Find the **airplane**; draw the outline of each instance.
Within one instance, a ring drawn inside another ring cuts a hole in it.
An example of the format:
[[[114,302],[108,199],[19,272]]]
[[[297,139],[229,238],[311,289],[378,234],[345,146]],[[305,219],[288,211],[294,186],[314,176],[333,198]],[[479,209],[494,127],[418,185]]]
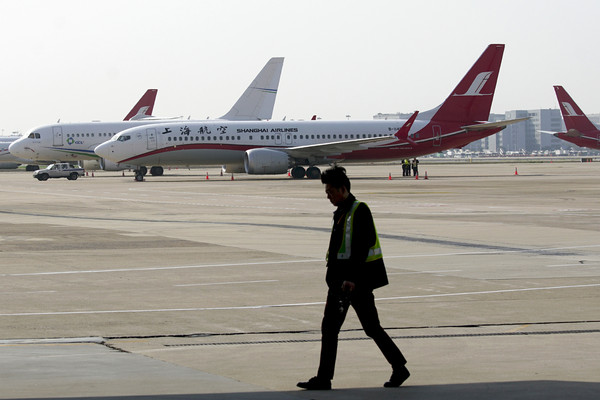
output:
[[[119,132],[132,127],[160,123],[170,119],[151,117],[156,91],[154,95],[151,103],[143,102],[142,99],[151,99],[151,97],[143,97],[122,122],[60,123],[33,128],[25,134],[23,138],[10,145],[9,151],[16,156],[38,160],[55,161],[85,161],[92,160],[97,161],[103,170],[122,170],[132,167],[126,163],[117,164],[97,156],[94,152],[95,147],[108,140]],[[270,59],[229,111],[217,120],[246,120],[257,121],[271,118],[284,60],[281,56]],[[162,166],[151,167],[150,173],[154,175],[163,175],[163,170]]]
[[[562,86],[554,86],[555,91],[567,132],[544,132],[551,133],[561,139],[572,143],[578,146],[583,147],[600,150],[600,130],[592,123]]]
[[[282,174],[290,171],[291,177],[318,179],[320,175],[319,164],[396,160],[421,156],[463,146],[471,142],[498,132],[510,124],[522,121],[528,118],[487,123],[504,49],[504,44],[491,44],[487,48],[446,100],[437,108],[413,116],[408,120],[336,121],[313,120],[309,121],[229,122],[174,122],[134,128],[123,131],[95,149],[98,155],[117,164],[137,164],[136,180],[142,181],[144,176],[137,172],[145,165],[222,165],[225,172],[245,172],[249,174]]]
[[[97,156],[89,150],[90,145],[94,146],[108,139],[111,130],[106,129],[105,124],[97,122],[93,123],[73,123],[67,124],[58,122],[54,125],[36,127],[14,142],[7,149],[13,156],[38,161],[54,161],[73,160],[85,162],[89,160],[97,160]],[[123,121],[140,121],[151,117],[158,89],[148,89],[124,118]],[[67,136],[66,147],[62,136]],[[69,132],[81,132],[79,133],[67,133]],[[122,169],[128,168],[125,165]],[[92,164],[90,168],[95,168]],[[130,127],[135,125],[126,125]]]
[[[9,153],[8,148],[11,142],[17,139],[16,138],[11,140],[3,138],[0,141],[0,169],[14,169],[18,168],[22,164],[28,162],[28,160],[24,160],[17,157]]]
[[[0,169],[14,169],[18,168],[21,164],[27,164],[27,171],[39,169],[38,165],[34,165],[32,160],[23,159],[15,156],[10,153],[8,149],[10,144],[20,138],[20,136],[0,136]]]

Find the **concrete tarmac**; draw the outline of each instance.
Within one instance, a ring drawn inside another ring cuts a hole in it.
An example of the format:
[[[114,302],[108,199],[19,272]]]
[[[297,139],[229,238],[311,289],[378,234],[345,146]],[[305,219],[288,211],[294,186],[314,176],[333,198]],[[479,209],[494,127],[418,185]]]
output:
[[[402,177],[400,165],[348,165],[353,194],[370,205],[380,237],[391,284],[375,292],[381,323],[403,351],[412,375],[400,389],[382,388],[392,371],[372,341],[365,336],[351,310],[340,337],[336,375],[331,392],[306,392],[294,386],[316,374],[320,344],[320,324],[326,291],[324,261],[333,210],[319,181],[295,180],[282,176],[220,175],[217,168],[165,171],[165,176],[134,183],[132,173],[102,172],[74,181],[60,180],[36,181],[25,171],[0,171],[0,399],[84,398],[89,399],[433,399],[596,399],[600,393],[600,163],[432,164],[421,161],[421,178]]]

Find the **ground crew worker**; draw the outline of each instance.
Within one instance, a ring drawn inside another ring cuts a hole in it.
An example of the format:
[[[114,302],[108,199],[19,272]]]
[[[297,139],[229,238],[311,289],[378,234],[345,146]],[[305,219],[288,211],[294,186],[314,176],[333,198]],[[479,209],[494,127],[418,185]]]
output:
[[[398,387],[411,375],[405,366],[406,360],[401,352],[381,326],[374,300],[373,290],[389,284],[384,264],[379,241],[371,213],[367,205],[357,200],[350,192],[350,183],[344,168],[336,166],[323,172],[321,178],[328,199],[336,208],[328,251],[326,281],[329,288],[321,327],[322,333],[320,362],[317,375],[306,382],[299,382],[296,386],[309,390],[330,390],[334,373],[339,333],[346,316],[349,306],[353,307],[366,334],[373,339],[393,369],[391,377],[383,386],[388,387]]]

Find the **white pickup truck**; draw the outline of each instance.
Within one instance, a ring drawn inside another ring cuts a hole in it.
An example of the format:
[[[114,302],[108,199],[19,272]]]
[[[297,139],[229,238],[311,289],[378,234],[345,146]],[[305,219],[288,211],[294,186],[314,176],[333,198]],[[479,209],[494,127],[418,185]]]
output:
[[[84,168],[77,168],[72,166],[68,163],[56,163],[48,165],[45,169],[38,170],[33,173],[33,177],[41,181],[45,181],[49,178],[58,178],[65,177],[69,180],[76,180],[80,176],[84,175]]]

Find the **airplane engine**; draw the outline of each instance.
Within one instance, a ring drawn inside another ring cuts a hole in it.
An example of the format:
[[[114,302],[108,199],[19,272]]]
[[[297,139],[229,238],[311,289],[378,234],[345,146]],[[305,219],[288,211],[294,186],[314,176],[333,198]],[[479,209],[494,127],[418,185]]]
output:
[[[85,169],[86,170],[101,170],[102,168],[100,163],[99,160],[82,160],[78,163],[80,167]]]
[[[222,172],[225,173],[245,173],[246,171],[244,164],[228,164],[222,166]]]
[[[283,174],[287,172],[289,165],[289,158],[287,154],[277,150],[262,148],[247,150],[244,156],[244,164],[246,173],[251,174]]]
[[[109,171],[119,171],[127,169],[131,168],[130,167],[129,165],[124,165],[112,162],[103,158],[100,158],[99,163],[102,170]]]

